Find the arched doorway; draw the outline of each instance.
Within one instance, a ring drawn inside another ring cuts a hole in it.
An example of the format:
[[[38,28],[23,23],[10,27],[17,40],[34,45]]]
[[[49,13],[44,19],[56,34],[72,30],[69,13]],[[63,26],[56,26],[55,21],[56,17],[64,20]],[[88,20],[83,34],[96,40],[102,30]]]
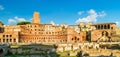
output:
[[[4,54],[3,53],[3,49],[1,47],[0,49],[0,55]]]
[[[100,25],[98,25],[98,29],[100,29]]]
[[[101,29],[103,29],[103,25],[101,25]]]
[[[107,27],[108,26],[104,25],[104,29],[107,29]]]
[[[109,33],[107,31],[103,31],[102,34],[102,36],[108,36]]]

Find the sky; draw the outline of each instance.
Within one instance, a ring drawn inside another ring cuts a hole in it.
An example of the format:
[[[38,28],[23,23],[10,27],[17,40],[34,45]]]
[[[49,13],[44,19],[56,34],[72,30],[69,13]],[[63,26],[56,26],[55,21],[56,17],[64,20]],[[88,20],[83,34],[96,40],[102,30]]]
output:
[[[1,21],[6,25],[14,25],[19,22],[23,21],[27,21],[31,22],[33,17],[33,13],[35,12],[39,12],[40,14],[40,19],[42,24],[49,24],[50,22],[54,22],[56,24],[63,24],[63,23],[71,25],[72,24],[79,24],[81,22],[87,22],[98,23],[113,22],[117,23],[118,26],[120,26],[120,0],[0,0],[0,21]]]

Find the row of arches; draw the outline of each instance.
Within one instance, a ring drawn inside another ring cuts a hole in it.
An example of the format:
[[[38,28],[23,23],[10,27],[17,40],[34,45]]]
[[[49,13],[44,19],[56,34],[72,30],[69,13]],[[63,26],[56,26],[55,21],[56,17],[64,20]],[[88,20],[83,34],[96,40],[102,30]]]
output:
[[[65,36],[63,36],[57,37],[59,36],[55,37],[50,36],[52,37],[45,36],[41,37],[37,36],[39,37],[22,37],[20,38],[20,42],[37,42],[35,43],[40,42],[48,42],[46,43],[51,42],[62,42],[60,43],[64,42],[67,42],[67,40]]]
[[[6,39],[2,38],[4,39],[0,39],[0,42],[5,43],[10,43],[17,42],[16,39]]]
[[[75,43],[80,41],[80,38],[79,38],[75,36],[76,37],[74,37],[71,39],[73,43],[74,41]]]
[[[12,35],[10,34],[5,34],[7,35],[3,35],[3,37],[12,37]]]
[[[96,25],[96,27],[95,25],[96,29],[110,29],[110,24],[106,25]]]

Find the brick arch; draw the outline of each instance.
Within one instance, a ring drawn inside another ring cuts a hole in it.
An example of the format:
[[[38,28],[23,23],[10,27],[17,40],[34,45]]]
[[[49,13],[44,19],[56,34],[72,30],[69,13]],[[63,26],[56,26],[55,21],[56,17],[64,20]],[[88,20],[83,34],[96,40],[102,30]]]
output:
[[[104,25],[104,29],[107,29],[107,25]]]
[[[104,27],[105,26],[101,25],[101,29],[104,29]]]
[[[102,36],[103,36],[106,35],[104,36],[109,36],[109,32],[107,31],[102,31]]]
[[[111,31],[110,30],[101,30],[101,33],[104,31],[109,34],[108,35],[109,37],[111,35]]]

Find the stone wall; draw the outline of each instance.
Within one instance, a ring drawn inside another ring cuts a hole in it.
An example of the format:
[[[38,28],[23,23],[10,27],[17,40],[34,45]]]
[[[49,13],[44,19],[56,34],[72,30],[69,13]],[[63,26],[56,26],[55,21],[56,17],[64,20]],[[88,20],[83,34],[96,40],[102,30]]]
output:
[[[99,47],[99,44],[95,43],[78,43],[74,44],[60,44],[56,45],[58,46],[57,50],[58,52],[69,51],[74,51],[80,49],[82,50],[87,49],[93,49],[91,48],[96,49],[100,48]]]
[[[12,48],[8,50],[11,51],[8,53],[15,54],[44,54],[51,53],[55,53],[56,51],[55,47],[52,45],[19,45],[19,47],[10,47]]]

